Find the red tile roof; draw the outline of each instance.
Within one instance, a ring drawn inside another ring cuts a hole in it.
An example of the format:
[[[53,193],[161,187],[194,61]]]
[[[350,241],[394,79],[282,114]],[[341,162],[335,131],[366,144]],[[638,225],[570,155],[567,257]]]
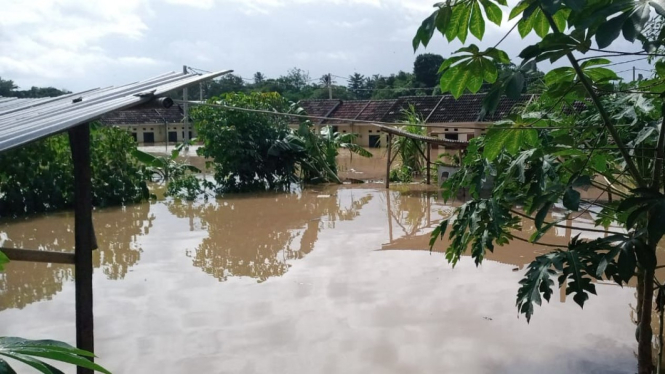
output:
[[[505,118],[515,106],[524,105],[531,100],[532,95],[522,95],[517,101],[506,97],[502,98],[495,112],[481,120],[480,115],[484,94],[468,94],[456,99],[450,95],[438,96],[409,96],[391,100],[350,100],[346,101],[332,100],[303,100],[299,103],[309,114],[320,116],[326,115],[321,108],[334,109],[328,116],[332,118],[393,123],[401,122],[404,118],[403,111],[407,109],[412,105],[420,117],[428,123],[483,122],[491,122]],[[338,123],[351,121],[327,121],[324,123]],[[314,108],[315,112],[311,112],[308,108]]]

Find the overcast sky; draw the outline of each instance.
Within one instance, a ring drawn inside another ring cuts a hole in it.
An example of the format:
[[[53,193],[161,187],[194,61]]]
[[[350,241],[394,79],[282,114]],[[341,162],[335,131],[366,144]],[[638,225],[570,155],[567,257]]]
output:
[[[183,65],[208,70],[232,69],[242,77],[251,78],[257,70],[269,77],[278,77],[294,66],[304,69],[315,79],[326,73],[345,77],[355,72],[366,75],[395,73],[400,70],[410,71],[415,57],[411,45],[412,38],[419,24],[432,11],[431,0],[103,0],[0,0],[0,77],[13,80],[23,89],[33,86],[53,86],[74,91],[111,85],[118,85],[148,78],[168,71],[181,70]],[[521,40],[516,31],[500,45],[513,57],[536,39]],[[479,43],[484,48],[494,45],[512,25],[506,22],[500,28],[488,23],[484,42]],[[446,43],[440,35],[426,51],[447,56],[461,45]],[[634,63],[615,66],[617,71],[631,69]],[[650,69],[646,62],[636,62],[639,69]],[[541,65],[542,70],[550,70],[550,65]],[[620,74],[628,79],[631,72]],[[479,42],[469,36],[470,42]],[[639,50],[637,45],[629,49]]]

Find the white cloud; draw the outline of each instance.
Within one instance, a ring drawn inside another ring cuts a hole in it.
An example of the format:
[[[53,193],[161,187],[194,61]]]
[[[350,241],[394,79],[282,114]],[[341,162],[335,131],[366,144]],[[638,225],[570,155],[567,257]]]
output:
[[[3,5],[3,9],[0,13],[0,48],[3,52],[0,58],[0,74],[16,79],[19,84],[30,79],[30,84],[73,77],[79,77],[98,72],[103,68],[116,65],[128,66],[154,64],[154,60],[148,57],[138,56],[114,56],[109,54],[103,44],[106,38],[113,37],[135,40],[140,40],[148,29],[138,13],[147,8],[146,0],[95,1],[76,0],[36,0],[32,1],[14,1]]]
[[[167,3],[172,4],[189,6],[197,8],[208,9],[212,8],[215,4],[215,0],[165,0],[166,2]]]

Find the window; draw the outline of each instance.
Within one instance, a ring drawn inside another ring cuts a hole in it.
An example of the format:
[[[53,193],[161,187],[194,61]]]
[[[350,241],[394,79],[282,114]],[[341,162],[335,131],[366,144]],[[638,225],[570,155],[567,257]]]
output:
[[[446,132],[450,130],[447,128],[444,129],[445,133]]]
[[[452,140],[458,140],[459,138],[459,134],[446,134],[444,135],[445,139]]]
[[[374,131],[370,130],[369,129],[369,133],[372,133]]]
[[[454,131],[458,131],[458,128],[454,128]]]
[[[151,131],[155,130],[153,129],[155,128],[150,128]]]
[[[342,133],[346,133],[347,131],[346,130],[342,130]]]

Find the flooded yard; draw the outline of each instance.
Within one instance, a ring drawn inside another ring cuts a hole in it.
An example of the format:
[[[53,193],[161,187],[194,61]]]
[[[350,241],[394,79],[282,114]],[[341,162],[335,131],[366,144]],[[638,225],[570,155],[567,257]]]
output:
[[[94,222],[100,249],[95,252],[94,284],[96,353],[100,363],[115,373],[623,373],[635,372],[635,326],[631,319],[636,289],[605,284],[597,285],[598,297],[592,297],[583,310],[557,293],[551,303],[538,308],[530,324],[516,312],[515,295],[526,264],[548,249],[518,242],[499,249],[477,268],[468,256],[453,269],[444,259],[445,242],[438,242],[433,253],[428,250],[429,231],[453,210],[433,192],[407,189],[387,191],[376,184],[311,188],[289,194],[230,195],[216,200],[192,203],[167,201],[94,211]],[[0,334],[75,341],[73,270],[71,266],[14,262],[0,276]],[[0,246],[56,250],[73,247],[73,214],[62,213],[0,224]],[[562,244],[577,233],[563,229],[548,235],[543,241]],[[520,236],[528,238],[533,231],[526,223]]]

